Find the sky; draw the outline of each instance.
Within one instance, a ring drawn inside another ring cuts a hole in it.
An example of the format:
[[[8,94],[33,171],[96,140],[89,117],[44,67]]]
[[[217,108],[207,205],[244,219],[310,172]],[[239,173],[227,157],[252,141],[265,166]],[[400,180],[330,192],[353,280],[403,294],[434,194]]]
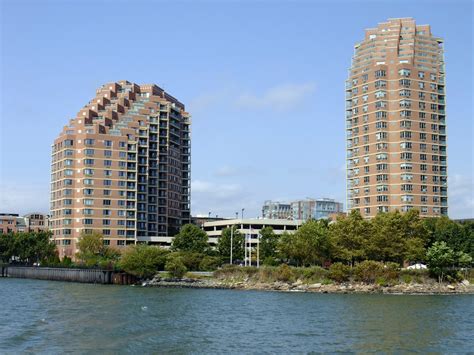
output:
[[[344,87],[355,43],[363,39],[364,29],[373,27],[389,18],[412,17],[420,24],[431,24],[433,35],[445,38],[445,59],[446,63],[449,197],[449,214],[452,219],[474,217],[473,148],[473,7],[471,1],[122,1],[44,1],[0,0],[1,21],[0,90],[0,212],[23,213],[49,210],[50,151],[52,142],[64,126],[95,94],[95,90],[106,82],[126,80],[140,84],[155,83],[183,102],[192,116],[192,215],[233,216],[244,208],[245,217],[258,217],[264,200],[288,201],[309,197],[329,197],[345,203],[345,140]]]

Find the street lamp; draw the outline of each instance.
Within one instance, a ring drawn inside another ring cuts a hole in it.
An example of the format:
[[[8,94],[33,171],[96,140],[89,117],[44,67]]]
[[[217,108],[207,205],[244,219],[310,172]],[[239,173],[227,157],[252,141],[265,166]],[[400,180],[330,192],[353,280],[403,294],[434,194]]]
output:
[[[242,220],[244,219],[244,212],[245,208],[242,208],[241,212]]]

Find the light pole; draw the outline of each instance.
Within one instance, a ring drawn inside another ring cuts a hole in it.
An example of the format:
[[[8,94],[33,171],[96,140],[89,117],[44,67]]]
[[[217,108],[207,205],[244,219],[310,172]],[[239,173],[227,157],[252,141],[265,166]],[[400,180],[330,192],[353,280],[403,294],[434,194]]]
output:
[[[259,263],[260,265],[259,258],[259,252],[260,238],[261,236],[259,232],[257,235],[257,268],[259,268]]]
[[[242,208],[241,213],[242,221],[244,218],[244,212],[245,208]]]
[[[230,263],[232,266],[233,262],[233,231],[234,227],[232,224],[231,228],[230,245]]]

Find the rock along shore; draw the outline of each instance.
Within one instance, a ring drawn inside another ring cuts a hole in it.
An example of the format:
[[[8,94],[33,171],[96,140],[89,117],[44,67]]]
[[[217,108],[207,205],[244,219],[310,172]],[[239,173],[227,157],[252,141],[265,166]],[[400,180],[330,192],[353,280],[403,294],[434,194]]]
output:
[[[310,284],[304,284],[299,281],[292,283],[282,282],[278,281],[273,283],[258,283],[246,281],[223,280],[214,278],[201,279],[185,278],[180,279],[172,278],[164,278],[157,276],[152,280],[143,282],[142,287],[194,288],[217,289],[253,290],[266,291],[293,292],[333,293],[342,294],[401,294],[422,295],[445,294],[474,294],[474,285],[470,285],[468,281],[456,284],[446,284],[438,285],[437,283],[429,284],[418,284],[414,283],[389,286],[381,286],[374,284],[355,283],[327,284],[318,283]]]

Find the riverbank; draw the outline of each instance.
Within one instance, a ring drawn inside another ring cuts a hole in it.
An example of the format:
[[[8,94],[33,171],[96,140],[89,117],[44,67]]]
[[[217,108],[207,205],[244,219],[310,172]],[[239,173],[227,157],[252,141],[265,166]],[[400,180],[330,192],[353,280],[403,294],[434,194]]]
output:
[[[339,294],[413,294],[411,295],[422,294],[430,295],[437,294],[474,294],[474,286],[466,280],[460,283],[452,284],[439,284],[435,282],[425,283],[420,284],[416,283],[404,283],[387,286],[355,282],[335,283],[324,284],[319,282],[311,284],[305,284],[300,281],[292,282],[277,281],[272,283],[254,282],[249,279],[243,280],[219,279],[214,277],[204,278],[199,278],[187,277],[180,279],[158,275],[153,279],[142,283],[141,286],[146,287],[193,288],[216,289],[252,290],[265,291],[294,292],[332,293]]]

